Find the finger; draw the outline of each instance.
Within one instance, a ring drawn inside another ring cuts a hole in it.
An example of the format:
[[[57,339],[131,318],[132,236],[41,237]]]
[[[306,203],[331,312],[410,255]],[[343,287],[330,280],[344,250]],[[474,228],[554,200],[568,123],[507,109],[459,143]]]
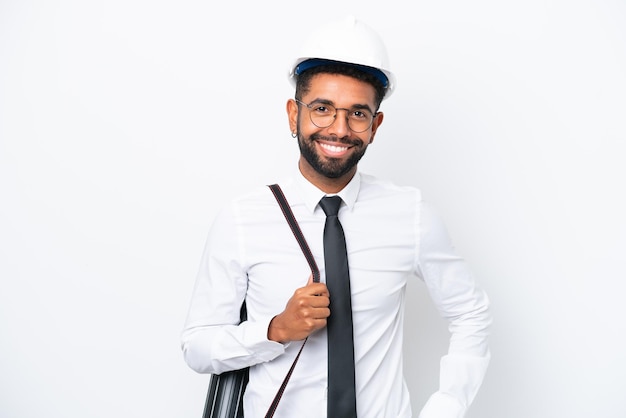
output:
[[[323,321],[327,319],[330,315],[330,309],[326,307],[327,308],[319,308],[309,309],[306,311],[302,312],[302,319],[310,325],[312,322]]]
[[[320,296],[329,296],[329,294],[327,286],[323,283],[314,283],[308,286],[307,286],[306,290],[309,295]]]
[[[330,315],[330,310],[327,306],[325,307],[318,307],[313,309],[311,313],[312,313],[312,317],[316,319],[325,319],[329,317]]]
[[[313,296],[315,297],[311,298],[309,302],[311,307],[316,308],[326,308],[330,306],[330,298],[327,296]]]

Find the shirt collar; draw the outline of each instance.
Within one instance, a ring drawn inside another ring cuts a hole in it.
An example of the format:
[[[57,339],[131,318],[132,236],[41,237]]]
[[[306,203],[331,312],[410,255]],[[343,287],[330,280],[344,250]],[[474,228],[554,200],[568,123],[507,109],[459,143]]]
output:
[[[308,210],[313,214],[321,198],[328,195],[308,181],[302,174],[298,168],[296,171],[295,180],[297,188],[299,189],[305,205]],[[350,181],[342,190],[335,194],[341,197],[343,201],[350,211],[354,206],[360,189],[361,181],[361,177],[358,170]]]

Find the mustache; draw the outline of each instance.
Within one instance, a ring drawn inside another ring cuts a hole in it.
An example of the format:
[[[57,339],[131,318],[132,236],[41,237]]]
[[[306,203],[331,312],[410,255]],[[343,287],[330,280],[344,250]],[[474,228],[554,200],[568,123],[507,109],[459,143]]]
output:
[[[334,142],[339,143],[344,145],[357,146],[361,146],[365,143],[359,139],[353,139],[345,137],[342,138],[325,136],[318,133],[310,135],[310,140],[322,140],[330,142]]]

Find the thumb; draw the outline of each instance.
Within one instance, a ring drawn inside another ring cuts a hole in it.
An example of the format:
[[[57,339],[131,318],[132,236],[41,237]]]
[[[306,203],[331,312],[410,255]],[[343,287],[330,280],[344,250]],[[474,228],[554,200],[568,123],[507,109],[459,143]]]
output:
[[[314,283],[313,280],[313,275],[311,274],[308,279],[307,283],[307,287],[308,286]]]

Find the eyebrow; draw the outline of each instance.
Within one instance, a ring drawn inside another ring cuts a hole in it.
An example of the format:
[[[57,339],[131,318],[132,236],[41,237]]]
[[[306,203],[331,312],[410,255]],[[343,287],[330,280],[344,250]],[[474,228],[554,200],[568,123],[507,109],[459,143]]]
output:
[[[360,110],[368,110],[370,113],[375,114],[376,112],[371,109],[369,105],[365,104],[354,104],[348,109],[353,110],[353,109]],[[332,105],[334,107],[338,107],[335,103],[330,100],[326,99],[319,98],[313,100],[308,104],[311,105],[315,103],[320,104]]]

